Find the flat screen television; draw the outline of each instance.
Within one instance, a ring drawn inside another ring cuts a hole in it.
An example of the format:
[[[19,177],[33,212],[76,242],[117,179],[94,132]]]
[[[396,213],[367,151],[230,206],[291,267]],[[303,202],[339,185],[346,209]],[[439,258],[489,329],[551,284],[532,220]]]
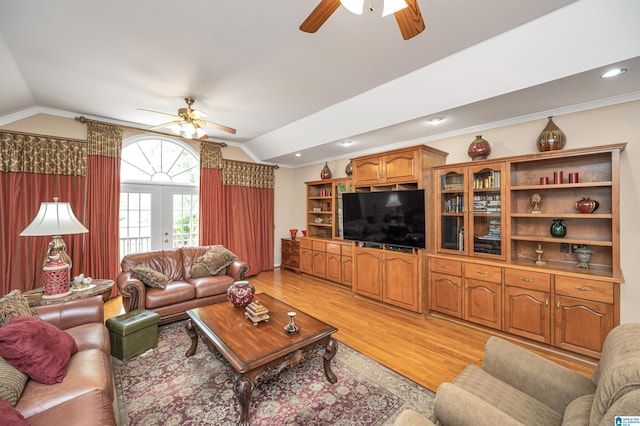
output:
[[[343,193],[343,235],[345,240],[353,240],[368,243],[373,243],[403,247],[425,248],[425,197],[423,189],[375,192]]]

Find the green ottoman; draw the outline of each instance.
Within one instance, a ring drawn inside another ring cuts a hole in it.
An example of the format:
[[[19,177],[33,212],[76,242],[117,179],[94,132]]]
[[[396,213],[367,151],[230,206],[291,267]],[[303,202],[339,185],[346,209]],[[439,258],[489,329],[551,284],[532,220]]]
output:
[[[125,361],[148,350],[156,347],[158,342],[158,324],[160,319],[160,315],[154,312],[147,310],[139,309],[127,313],[107,320],[106,325],[109,331],[111,346],[111,355]]]

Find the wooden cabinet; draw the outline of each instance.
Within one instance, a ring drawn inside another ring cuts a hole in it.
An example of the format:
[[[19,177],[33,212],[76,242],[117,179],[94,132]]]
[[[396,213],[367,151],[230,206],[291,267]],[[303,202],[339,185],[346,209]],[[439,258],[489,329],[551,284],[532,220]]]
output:
[[[462,262],[457,260],[430,258],[430,309],[434,311],[441,312],[461,319],[463,315],[462,296]]]
[[[313,247],[312,240],[308,238],[302,238],[300,242],[300,271],[307,274],[313,274]]]
[[[300,267],[300,239],[285,239],[284,237],[281,241],[281,269],[287,268],[295,271],[299,273],[301,272]]]
[[[414,149],[401,150],[381,155],[374,155],[355,159],[353,163],[354,172],[353,177],[356,186],[369,185],[377,185],[383,183],[393,183],[411,181],[418,181],[420,177],[418,173],[420,170],[418,160],[418,151]]]
[[[556,277],[555,290],[555,335],[554,344],[559,347],[590,356],[599,357],[605,337],[619,321],[619,316],[614,305],[618,286],[612,283],[603,283],[598,281],[577,279],[573,277]]]
[[[326,278],[326,261],[325,244],[324,242],[306,238],[302,238],[300,242],[300,266],[301,272],[316,276],[322,278]]]
[[[342,244],[341,270],[341,284],[346,285],[344,286],[352,287],[353,283],[353,268],[354,268],[352,252],[353,252],[353,243]]]
[[[300,240],[300,271],[307,274],[332,281],[336,283],[351,287],[353,274],[352,269],[352,243],[338,240],[324,240],[305,237]]]
[[[342,194],[353,190],[350,179],[332,179],[310,182],[306,182],[307,192],[306,202],[307,230],[307,235],[310,237],[330,239],[335,238],[342,238]]]
[[[486,162],[480,165],[473,165],[442,167],[436,169],[436,239],[437,252],[506,260],[504,223],[505,211],[502,204],[505,197],[505,164],[501,162],[490,163]]]
[[[356,247],[354,251],[355,267],[357,272],[353,286],[355,293],[415,312],[422,312],[422,278],[419,255],[380,249]]]
[[[517,269],[505,268],[505,279],[504,302],[505,322],[504,331],[540,342],[550,344],[551,340],[551,274]]]

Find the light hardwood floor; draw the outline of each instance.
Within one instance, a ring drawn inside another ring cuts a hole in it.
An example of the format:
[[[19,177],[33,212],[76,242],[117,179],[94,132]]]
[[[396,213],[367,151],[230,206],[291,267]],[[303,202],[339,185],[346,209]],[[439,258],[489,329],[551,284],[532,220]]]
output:
[[[287,270],[274,269],[248,278],[258,293],[267,293],[339,329],[335,336],[339,341],[365,354],[391,369],[434,391],[443,382],[452,380],[469,364],[481,365],[484,346],[487,340],[493,333],[446,319],[430,316],[425,317],[389,307],[357,296],[349,289]],[[594,364],[592,360],[556,353],[541,353],[548,358],[560,363],[586,376],[591,376]],[[120,298],[114,298],[107,302],[104,313],[107,318],[124,312]]]

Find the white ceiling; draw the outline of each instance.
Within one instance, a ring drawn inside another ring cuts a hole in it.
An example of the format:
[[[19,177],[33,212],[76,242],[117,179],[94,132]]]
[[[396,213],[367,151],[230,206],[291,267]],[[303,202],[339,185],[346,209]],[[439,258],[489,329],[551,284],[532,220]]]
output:
[[[640,0],[417,0],[428,28],[410,41],[403,41],[393,17],[380,18],[381,0],[372,0],[377,11],[357,16],[340,7],[315,35],[301,32],[298,27],[320,0],[138,0],[82,1],[0,0],[0,125],[40,112],[72,116],[79,115],[146,128],[168,121],[166,116],[138,110],[142,108],[175,114],[187,95],[196,98],[195,108],[208,113],[208,120],[239,129],[235,136],[206,128],[211,138],[243,147],[254,160],[292,167],[374,151],[382,145],[406,145],[545,115],[640,99]],[[631,70],[614,81],[599,79],[600,72],[615,63]],[[425,117],[445,116],[447,120],[439,126],[426,126]],[[346,139],[356,142],[347,148],[337,143]]]

